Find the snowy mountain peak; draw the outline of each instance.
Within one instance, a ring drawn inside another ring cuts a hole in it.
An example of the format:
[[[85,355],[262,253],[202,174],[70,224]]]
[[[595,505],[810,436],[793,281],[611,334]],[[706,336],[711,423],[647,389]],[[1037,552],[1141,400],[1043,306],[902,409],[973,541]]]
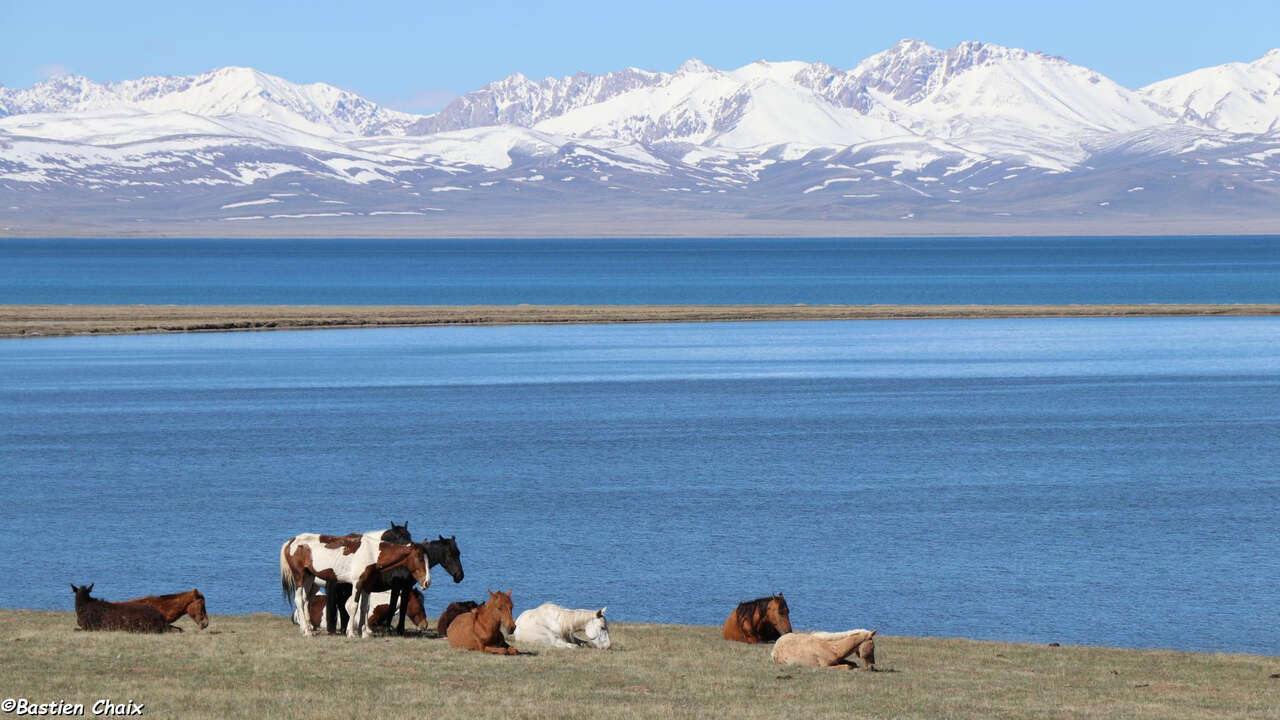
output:
[[[679,75],[708,73],[715,72],[714,68],[701,60],[696,58],[690,58],[681,65],[675,73]]]
[[[1197,70],[1146,86],[1140,92],[1153,101],[1172,108],[1182,121],[1196,126],[1240,134],[1261,134],[1280,130],[1280,47],[1249,63],[1231,63]]]
[[[184,112],[200,116],[245,115],[277,122],[298,130],[321,135],[337,133],[362,135],[395,134],[412,121],[414,116],[383,108],[353,93],[322,83],[299,85],[251,68],[229,66],[192,76],[152,76],[128,81],[99,84],[80,76],[69,75],[52,78],[23,90],[0,89],[0,110],[4,115],[97,111]]]

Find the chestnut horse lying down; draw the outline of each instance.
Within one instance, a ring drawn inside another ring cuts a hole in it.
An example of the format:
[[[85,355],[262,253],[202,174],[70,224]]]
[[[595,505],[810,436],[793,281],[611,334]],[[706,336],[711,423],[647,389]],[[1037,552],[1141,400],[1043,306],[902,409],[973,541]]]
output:
[[[94,632],[100,630],[145,633],[181,632],[181,629],[170,625],[162,614],[148,605],[128,603],[115,603],[90,597],[90,593],[93,588],[93,583],[87,586],[71,585],[75,596],[75,606],[78,629]]]
[[[874,670],[874,637],[876,630],[855,629],[842,632],[789,633],[778,639],[771,653],[772,660],[776,663],[803,665],[813,667],[851,669],[859,666],[848,658],[855,653],[862,662],[864,670]]]
[[[789,608],[781,592],[775,595],[741,603],[727,618],[723,627],[723,637],[727,640],[749,643],[771,642],[792,630],[789,618]]]
[[[544,603],[538,607],[522,612],[517,619],[512,639],[521,645],[529,645],[564,648],[592,647],[609,650],[611,644],[604,607],[598,610],[571,610],[552,603]],[[577,637],[578,632],[582,634],[585,640]]]
[[[201,629],[207,628],[209,623],[205,605],[205,598],[197,588],[186,592],[163,595],[156,595],[137,598],[124,602],[149,606],[160,612],[167,622],[172,623],[186,613]]]
[[[503,655],[515,655],[519,652],[505,642],[500,627],[505,626],[508,632],[514,632],[515,626],[511,613],[513,606],[509,591],[505,593],[490,591],[488,600],[482,605],[466,613],[456,616],[447,626],[447,635],[451,647]]]
[[[370,593],[369,600],[371,608],[368,620],[368,625],[390,631],[392,619],[395,614],[391,606],[392,595],[391,591]],[[429,622],[425,614],[422,593],[415,588],[410,588],[408,595],[408,617],[421,632],[429,629]],[[328,599],[328,595],[316,595],[311,604],[309,611],[313,629],[320,630],[325,623],[325,614]]]
[[[479,607],[481,604],[473,601],[456,601],[449,604],[438,619],[436,632],[439,636],[443,637],[447,636],[447,629],[452,620],[459,616]]]

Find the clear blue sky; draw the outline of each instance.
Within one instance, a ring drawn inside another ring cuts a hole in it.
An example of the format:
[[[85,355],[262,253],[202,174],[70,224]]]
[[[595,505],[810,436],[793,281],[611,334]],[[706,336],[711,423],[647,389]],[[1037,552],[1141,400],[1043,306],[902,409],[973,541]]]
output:
[[[917,37],[942,48],[973,39],[1046,52],[1094,69],[1131,88],[1207,65],[1252,60],[1280,43],[1280,0],[1055,2],[966,0],[755,2],[645,1],[640,3],[499,1],[339,2],[145,2],[0,0],[0,84],[22,88],[58,72],[73,72],[101,82],[157,74],[191,74],[226,65],[246,65],[299,82],[325,81],[403,110],[430,110],[455,95],[518,71],[535,78],[579,71],[600,72],[631,66],[670,71],[692,56],[718,67],[735,67],[756,59],[821,61],[845,68],[905,37]]]

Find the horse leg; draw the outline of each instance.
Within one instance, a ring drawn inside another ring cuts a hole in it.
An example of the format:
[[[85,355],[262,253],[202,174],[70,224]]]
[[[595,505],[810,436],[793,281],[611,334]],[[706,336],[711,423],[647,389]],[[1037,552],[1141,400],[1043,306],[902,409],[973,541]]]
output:
[[[335,583],[336,588],[335,593],[337,597],[337,602],[340,624],[339,633],[345,635],[349,626],[351,616],[346,606],[346,602],[351,598],[351,585],[343,583]]]
[[[358,626],[359,637],[364,638],[371,637],[374,633],[368,622],[368,616],[370,608],[370,592],[362,589],[353,591],[353,595],[358,596],[356,614],[353,618],[353,626]]]
[[[315,593],[314,578],[305,574],[295,591],[295,617],[304,636],[311,637],[313,633],[310,622],[310,605]]]
[[[345,633],[347,637],[356,637],[362,625],[362,618],[360,614],[359,604],[362,593],[359,589],[354,589],[352,593],[348,598],[345,604],[347,612],[351,620],[347,625]]]
[[[405,632],[405,625],[406,617],[408,612],[409,598],[412,586],[400,581],[403,586],[400,592],[400,596],[399,619],[396,631],[398,635],[403,636]],[[394,615],[395,606],[393,603],[392,608]],[[393,602],[396,594],[393,590]]]
[[[325,625],[328,634],[333,635],[336,630],[340,601],[336,596],[335,591],[335,583],[327,582],[326,587],[325,621]]]

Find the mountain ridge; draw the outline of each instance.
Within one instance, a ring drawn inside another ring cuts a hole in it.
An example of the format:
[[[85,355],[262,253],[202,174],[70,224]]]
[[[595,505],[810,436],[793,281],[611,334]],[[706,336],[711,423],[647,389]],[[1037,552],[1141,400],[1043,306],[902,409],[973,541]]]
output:
[[[1280,48],[1252,61],[1197,70],[1134,90],[1060,57],[987,43],[966,42],[944,50],[907,38],[847,69],[801,61],[758,61],[726,71],[691,58],[672,73],[630,68],[598,75],[583,73],[534,81],[517,72],[460,97],[430,116],[399,112],[323,82],[301,85],[246,67],[226,67],[191,76],[158,76],[101,84],[74,75],[55,78],[26,89],[0,88],[0,209],[0,232],[16,232],[36,209],[84,222],[277,223],[320,218],[339,223],[374,216],[440,225],[467,218],[635,213],[806,222],[1015,222],[1006,217],[1101,222],[1176,213],[1199,218],[1273,218],[1280,211]]]

